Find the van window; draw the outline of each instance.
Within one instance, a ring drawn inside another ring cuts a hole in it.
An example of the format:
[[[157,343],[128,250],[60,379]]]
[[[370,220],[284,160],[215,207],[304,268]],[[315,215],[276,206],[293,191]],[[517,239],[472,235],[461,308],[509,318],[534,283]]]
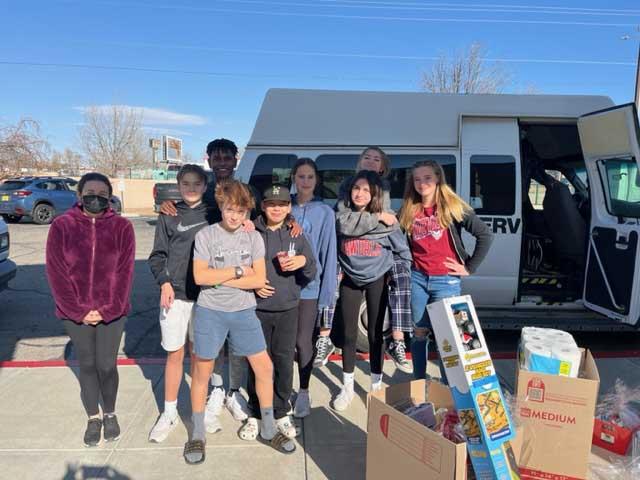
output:
[[[455,191],[456,181],[456,174],[455,167],[456,159],[454,155],[433,154],[389,154],[392,168],[388,179],[391,185],[391,201],[392,207],[397,213],[401,206],[407,177],[410,169],[416,162],[429,159],[434,160],[443,166],[447,181]],[[325,154],[317,157],[316,162],[322,182],[322,190],[323,198],[333,204],[337,199],[341,183],[348,177],[354,174],[359,154]]]
[[[330,200],[332,204],[337,200],[340,186],[345,179],[354,174],[355,168],[359,155],[355,154],[325,154],[317,157],[316,162],[322,186],[321,194],[325,200]]]
[[[606,173],[606,179],[602,179],[607,198],[606,204],[608,212],[612,215],[620,217],[640,218],[640,176],[635,159],[625,159],[615,158],[600,161],[599,163],[603,166]]]
[[[507,155],[472,155],[470,159],[470,203],[477,214],[494,215],[511,215],[515,214],[516,196],[516,176],[515,157]]]
[[[262,154],[256,159],[249,183],[261,194],[270,186],[275,183],[290,187],[290,178],[291,170],[298,156],[291,154]]]

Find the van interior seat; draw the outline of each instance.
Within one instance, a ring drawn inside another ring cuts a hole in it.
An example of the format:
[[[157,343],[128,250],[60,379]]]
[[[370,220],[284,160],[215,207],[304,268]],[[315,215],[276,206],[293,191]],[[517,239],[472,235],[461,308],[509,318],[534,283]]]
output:
[[[549,235],[553,243],[553,248],[561,267],[569,268],[576,266],[580,267],[584,265],[585,259],[587,227],[585,222],[568,187],[554,178],[547,176],[545,183],[546,191],[543,203],[544,220],[548,228]]]

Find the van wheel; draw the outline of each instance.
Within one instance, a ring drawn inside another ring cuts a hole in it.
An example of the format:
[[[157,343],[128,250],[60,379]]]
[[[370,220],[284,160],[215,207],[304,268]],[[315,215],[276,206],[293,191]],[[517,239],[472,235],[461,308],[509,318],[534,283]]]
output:
[[[54,217],[54,210],[52,206],[47,204],[38,204],[33,211],[32,218],[34,222],[39,225],[47,225],[51,223]]]
[[[358,328],[358,335],[356,343],[357,351],[364,353],[369,353],[368,330],[368,318],[366,306],[366,301],[364,295],[360,306]],[[383,323],[383,330],[385,339],[389,337],[391,333],[390,316],[390,311],[387,309]]]

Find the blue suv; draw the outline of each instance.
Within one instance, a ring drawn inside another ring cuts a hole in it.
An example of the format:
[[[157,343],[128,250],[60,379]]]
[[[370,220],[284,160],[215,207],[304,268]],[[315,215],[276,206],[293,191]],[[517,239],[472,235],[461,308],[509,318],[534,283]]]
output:
[[[76,192],[78,181],[67,177],[43,177],[20,177],[8,179],[0,184],[0,213],[7,223],[17,223],[25,216],[31,217],[36,224],[45,225],[51,223],[56,216],[63,213],[74,205],[78,201]],[[121,213],[121,203],[117,196],[111,196],[111,206],[116,213]]]

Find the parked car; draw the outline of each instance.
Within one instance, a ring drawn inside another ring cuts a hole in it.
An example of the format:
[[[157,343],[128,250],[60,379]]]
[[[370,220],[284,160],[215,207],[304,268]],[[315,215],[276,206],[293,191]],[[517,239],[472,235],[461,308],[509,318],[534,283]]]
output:
[[[74,205],[78,201],[76,192],[78,181],[67,177],[31,176],[11,178],[0,184],[0,213],[7,223],[17,223],[24,217],[31,217],[34,222],[41,225],[50,224],[55,217],[63,213]],[[120,200],[117,196],[111,196],[111,205],[114,211],[121,213],[122,208]]]
[[[9,259],[10,238],[7,224],[0,217],[0,291],[6,289],[9,281],[15,277],[17,268],[15,263]]]

